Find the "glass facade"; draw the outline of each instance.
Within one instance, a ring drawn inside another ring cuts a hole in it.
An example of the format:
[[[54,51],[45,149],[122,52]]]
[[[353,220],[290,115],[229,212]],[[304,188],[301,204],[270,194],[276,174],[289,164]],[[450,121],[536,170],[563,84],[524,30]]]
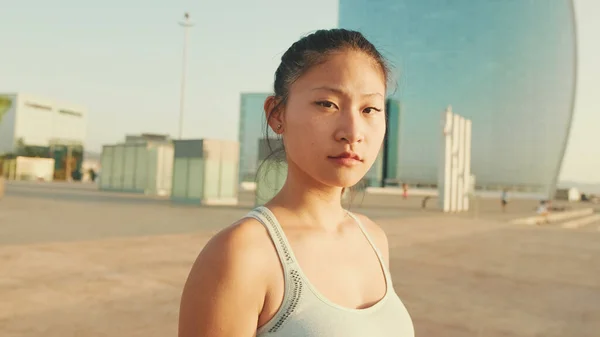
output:
[[[388,99],[386,102],[387,128],[386,137],[384,141],[384,146],[383,150],[385,154],[383,170],[383,176],[385,180],[385,183],[397,183],[400,175],[398,164],[399,160],[400,133],[401,127],[401,106],[399,101],[394,99]]]
[[[397,108],[402,110],[397,143],[398,165],[394,171],[393,160],[385,169],[397,173],[400,181],[410,183],[436,184],[441,138],[441,114],[451,104],[454,112],[473,120],[472,169],[479,187],[490,188],[509,186],[526,191],[548,193],[553,189],[564,153],[572,116],[575,80],[576,47],[573,10],[571,0],[536,1],[512,0],[467,0],[445,1],[423,0],[340,0],[339,26],[360,31],[375,44],[392,63],[398,85],[391,97],[400,102]]]
[[[369,170],[365,175],[363,179],[367,187],[382,187],[382,183],[384,179],[384,165],[385,151],[382,149],[379,153],[375,161]]]
[[[397,184],[399,175],[398,166],[400,130],[400,125],[401,113],[399,101],[392,99],[386,99],[386,106],[387,128],[386,134],[382,148],[375,162],[365,176],[366,185],[372,187],[382,187],[387,184]]]
[[[255,177],[258,166],[259,140],[265,138],[266,124],[264,109],[264,105],[265,99],[271,94],[265,93],[242,93],[240,107],[239,138],[240,147],[239,160],[239,182],[251,182],[255,181]]]

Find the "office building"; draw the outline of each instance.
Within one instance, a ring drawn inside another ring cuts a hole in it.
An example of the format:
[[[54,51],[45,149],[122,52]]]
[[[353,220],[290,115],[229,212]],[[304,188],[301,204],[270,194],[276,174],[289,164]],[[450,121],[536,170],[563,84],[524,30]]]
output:
[[[398,86],[392,97],[401,103],[402,121],[398,136],[398,178],[404,183],[434,185],[437,179],[441,134],[440,118],[448,105],[457,113],[471,120],[473,125],[472,170],[479,188],[494,189],[505,187],[549,195],[554,189],[566,146],[572,117],[576,68],[576,44],[572,0],[540,1],[507,0],[503,1],[365,0],[339,0],[339,27],[360,31],[379,48],[392,63]]]
[[[61,103],[21,93],[4,94],[0,93],[0,155],[17,152],[19,147],[48,148],[55,146],[70,145],[82,147],[86,136],[86,109],[78,105],[67,103]]]
[[[240,105],[239,138],[240,149],[239,156],[239,182],[254,182],[258,167],[259,141],[261,138],[265,138],[266,126],[266,119],[264,111],[264,103],[266,99],[270,94],[266,93],[242,93]],[[274,132],[269,132],[270,137],[275,137]]]
[[[16,156],[50,158],[54,159],[54,180],[81,179],[81,171],[86,133],[86,109],[75,104],[58,102],[22,93],[0,93],[0,157],[10,158]]]
[[[393,99],[386,99],[386,116],[387,120],[386,127],[386,133],[381,150],[375,162],[365,176],[366,186],[373,187],[383,187],[386,185],[399,185],[398,175],[399,176],[398,166],[400,130],[401,128],[401,110],[400,101]]]
[[[401,120],[401,105],[399,101],[395,99],[386,99],[386,106],[387,128],[383,146],[383,151],[385,155],[383,159],[382,176],[384,179],[384,184],[399,184],[399,169],[398,165],[399,161]]]

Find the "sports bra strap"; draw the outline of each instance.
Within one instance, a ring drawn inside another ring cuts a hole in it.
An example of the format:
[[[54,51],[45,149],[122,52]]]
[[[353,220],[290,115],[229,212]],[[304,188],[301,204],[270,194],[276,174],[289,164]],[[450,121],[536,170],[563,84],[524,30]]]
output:
[[[291,264],[295,263],[295,258],[286,237],[283,232],[283,230],[274,216],[268,208],[261,206],[251,211],[247,216],[255,219],[262,223],[268,231],[276,249],[283,267],[286,269]]]

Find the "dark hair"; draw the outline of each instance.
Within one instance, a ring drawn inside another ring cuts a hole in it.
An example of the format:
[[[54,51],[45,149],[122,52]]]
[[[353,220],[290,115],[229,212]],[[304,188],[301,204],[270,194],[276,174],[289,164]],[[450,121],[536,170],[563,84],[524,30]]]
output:
[[[312,67],[324,62],[330,53],[342,50],[348,50],[359,51],[371,56],[376,63],[380,66],[387,84],[389,73],[388,65],[384,58],[372,43],[367,40],[360,32],[343,29],[333,29],[329,30],[319,30],[309,35],[302,38],[293,44],[282,56],[281,62],[275,73],[274,88],[274,93],[275,97],[280,99],[280,104],[285,104],[289,93],[290,86],[301,76]]]
[[[376,47],[359,32],[345,29],[330,29],[328,30],[319,30],[304,37],[296,42],[282,55],[280,63],[275,73],[274,86],[274,96],[277,102],[271,111],[267,111],[267,121],[265,131],[265,138],[271,153],[261,165],[265,163],[267,159],[285,160],[285,156],[280,155],[285,152],[282,141],[274,151],[271,145],[269,137],[269,121],[274,112],[284,107],[287,102],[290,86],[311,68],[324,62],[331,53],[346,50],[362,52],[371,57],[381,69],[387,86],[390,74],[388,63]]]

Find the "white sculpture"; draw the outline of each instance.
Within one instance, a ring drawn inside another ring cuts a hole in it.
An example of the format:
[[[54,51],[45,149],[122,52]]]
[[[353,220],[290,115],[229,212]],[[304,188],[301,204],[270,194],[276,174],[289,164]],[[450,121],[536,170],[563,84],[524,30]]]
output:
[[[471,175],[471,134],[472,122],[463,117],[452,112],[452,108],[450,105],[442,115],[442,137],[438,182],[438,193],[439,207],[445,212],[454,212],[467,211],[469,208],[469,196],[472,192],[471,180],[475,179]]]

